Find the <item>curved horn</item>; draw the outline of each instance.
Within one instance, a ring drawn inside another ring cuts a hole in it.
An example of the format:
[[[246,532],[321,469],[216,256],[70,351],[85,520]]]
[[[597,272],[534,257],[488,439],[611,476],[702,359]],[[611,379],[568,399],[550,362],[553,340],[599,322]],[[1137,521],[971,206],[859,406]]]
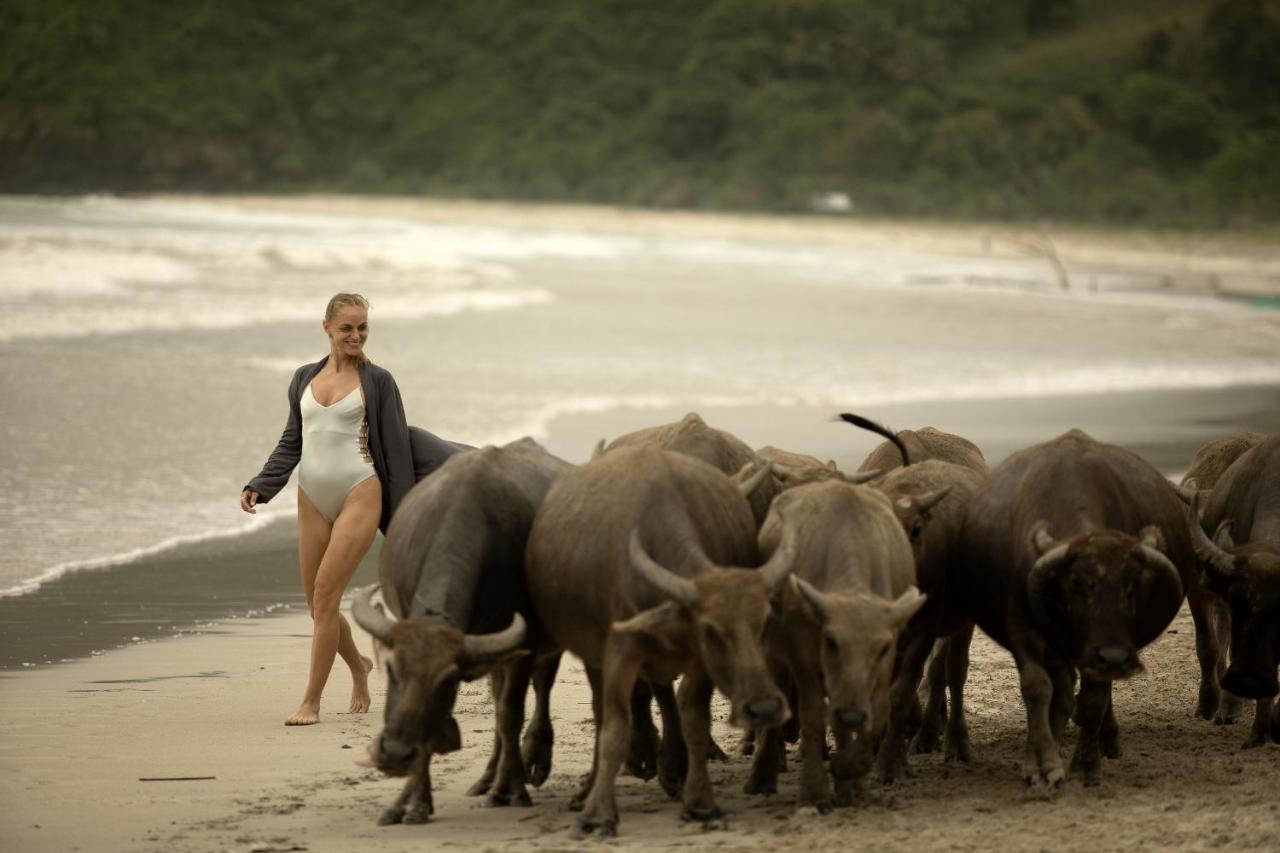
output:
[[[379,606],[375,606],[372,602],[372,596],[379,587],[378,583],[355,589],[351,609],[351,614],[359,626],[382,643],[388,643],[394,623]]]
[[[514,613],[510,626],[499,632],[481,635],[468,635],[464,636],[463,655],[466,660],[472,662],[482,662],[505,655],[519,648],[524,641],[527,633],[525,621],[519,613]]]
[[[1189,505],[1195,496],[1197,489],[1197,482],[1194,478],[1181,485],[1174,486],[1175,491],[1183,502]]]
[[[740,490],[745,497],[750,497],[773,471],[773,462],[765,462],[745,479],[738,479],[744,477],[748,467],[757,464],[754,462],[748,462],[740,469],[735,478]]]
[[[885,469],[870,469],[872,470],[861,472],[856,472],[852,474],[842,474],[845,481],[854,485],[859,485],[867,483],[881,476],[885,473]]]
[[[629,555],[632,567],[648,583],[668,598],[686,607],[693,604],[697,597],[696,585],[688,578],[677,575],[659,564],[648,554],[641,543],[639,529],[635,528],[631,534],[629,544]]]
[[[1029,571],[1027,580],[1029,597],[1034,601],[1040,600],[1043,588],[1056,569],[1065,562],[1070,543],[1058,543],[1048,532],[1048,522],[1041,520],[1033,526],[1031,536],[1034,551],[1040,555]]]
[[[926,493],[915,498],[914,503],[917,510],[922,514],[930,511],[945,498],[952,490],[953,486],[948,485],[934,491]]]
[[[1175,566],[1160,549],[1165,546],[1161,529],[1153,524],[1142,529],[1140,533],[1140,546],[1144,562],[1160,570],[1167,575],[1177,590],[1180,598],[1183,593],[1180,574]]]
[[[760,567],[761,579],[769,590],[775,590],[778,585],[792,570],[796,554],[796,536],[793,526],[787,524],[785,516],[780,510],[774,509],[782,532],[781,540],[778,547],[768,561]]]
[[[590,459],[590,461],[594,461],[599,458],[604,454],[607,444],[605,438],[601,438],[593,449]]]
[[[1228,519],[1222,521],[1217,529],[1213,538],[1214,543],[1224,550],[1234,549],[1236,546],[1231,532],[1234,524],[1232,520]]]
[[[816,612],[825,618],[827,607],[825,594],[800,577],[792,575],[791,582],[794,588],[811,606]]]
[[[1235,558],[1231,553],[1221,548],[1205,534],[1198,506],[1200,493],[1196,492],[1192,497],[1188,508],[1189,524],[1193,547],[1197,556],[1208,569],[1225,578],[1232,576],[1235,571]]]

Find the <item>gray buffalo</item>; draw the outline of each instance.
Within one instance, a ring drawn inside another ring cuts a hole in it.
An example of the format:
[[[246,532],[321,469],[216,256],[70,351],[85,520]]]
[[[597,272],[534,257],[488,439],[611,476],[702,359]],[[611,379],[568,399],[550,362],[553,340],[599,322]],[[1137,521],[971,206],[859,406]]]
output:
[[[1089,785],[1098,782],[1102,757],[1119,755],[1119,735],[1112,707],[1112,682],[1142,671],[1139,651],[1162,633],[1179,609],[1184,589],[1196,584],[1198,570],[1187,527],[1185,509],[1171,483],[1137,455],[1073,430],[1053,440],[1016,452],[998,466],[971,502],[965,518],[957,570],[948,589],[983,630],[1014,655],[1029,723],[1024,778],[1029,786],[1057,788],[1066,777],[1059,751],[1066,721],[1072,714],[1074,677],[1082,679],[1074,715],[1080,731],[1071,766]]]
[[[732,724],[745,727],[777,725],[789,717],[788,703],[769,675],[761,639],[770,610],[770,593],[789,570],[794,548],[787,543],[759,570],[755,522],[742,491],[720,471],[696,459],[644,444],[612,450],[557,480],[536,517],[527,552],[527,579],[533,604],[556,647],[569,650],[583,660],[592,687],[598,739],[591,774],[577,800],[586,799],[574,833],[615,836],[618,820],[614,781],[628,749],[630,703],[637,678],[665,686],[682,674],[677,708],[658,695],[665,722],[658,772],[669,792],[683,788],[684,818],[705,821],[720,817],[705,766],[710,742],[710,701],[714,686],[730,699]]]
[[[598,449],[598,453],[606,453],[625,447],[651,446],[697,458],[728,475],[737,477],[743,482],[749,482],[748,500],[757,525],[762,524],[767,514],[769,505],[782,487],[774,476],[752,478],[755,473],[767,467],[767,461],[758,457],[749,446],[730,433],[711,427],[696,413],[691,412],[677,422],[638,430],[619,437],[610,443]]]
[[[832,480],[789,489],[779,496],[759,538],[763,555],[777,553],[790,538],[798,543],[791,582],[780,591],[777,622],[768,634],[772,664],[795,686],[800,720],[802,757],[799,804],[826,812],[835,804],[848,805],[857,783],[871,765],[873,746],[881,736],[889,719],[891,685],[899,633],[926,601],[915,587],[915,569],[909,541],[885,496],[872,488]],[[769,729],[756,755],[747,793],[774,793],[782,739],[776,729]],[[837,748],[830,756],[830,782],[823,762],[828,710]]]
[[[452,713],[459,683],[495,672],[496,744],[490,770],[491,804],[527,803],[525,758],[539,783],[549,771],[552,735],[548,702],[555,660],[538,677],[538,707],[521,755],[519,740],[525,694],[534,664],[525,647],[530,609],[524,585],[524,550],[534,515],[553,480],[571,466],[526,438],[501,447],[487,447],[449,458],[440,469],[409,492],[393,518],[380,557],[379,573],[383,599],[397,619],[392,619],[372,603],[373,586],[357,591],[352,610],[355,620],[387,650],[388,692],[383,730],[371,750],[372,762],[387,774],[411,777],[394,805],[383,813],[380,823],[424,823],[433,812],[429,764],[433,755],[459,749],[460,735]]]
[[[1274,701],[1278,691],[1277,670],[1280,665],[1280,434],[1273,434],[1237,458],[1217,481],[1201,518],[1198,511],[1198,497],[1192,500],[1190,528],[1197,554],[1203,565],[1208,586],[1229,608],[1231,639],[1230,665],[1221,686],[1232,694],[1257,700],[1254,722],[1244,748],[1259,747],[1270,738],[1280,743],[1280,706]]]

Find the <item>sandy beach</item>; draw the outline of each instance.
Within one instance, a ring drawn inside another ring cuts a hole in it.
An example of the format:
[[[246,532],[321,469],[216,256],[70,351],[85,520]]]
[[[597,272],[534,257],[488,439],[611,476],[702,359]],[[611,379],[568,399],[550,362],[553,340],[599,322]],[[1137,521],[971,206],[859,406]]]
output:
[[[366,717],[324,712],[321,726],[293,730],[280,724],[295,697],[310,626],[305,616],[291,615],[231,625],[213,634],[139,644],[99,658],[2,678],[0,721],[0,834],[14,851],[393,851],[451,849],[510,851],[584,849],[568,835],[573,815],[564,809],[589,761],[591,738],[589,694],[577,663],[565,661],[553,698],[556,751],[552,776],[527,808],[490,809],[464,793],[487,761],[492,722],[485,681],[466,685],[457,704],[464,749],[433,762],[437,817],[428,825],[378,827],[375,820],[402,784],[353,763],[380,726],[385,680],[374,677],[375,712]],[[968,690],[975,761],[969,765],[944,764],[938,755],[912,756],[913,775],[887,790],[871,786],[857,805],[825,816],[795,813],[795,767],[781,777],[779,794],[761,799],[741,794],[749,760],[736,755],[712,769],[720,803],[730,814],[728,830],[710,832],[680,823],[678,803],[669,802],[655,782],[620,779],[621,839],[614,846],[630,849],[761,850],[784,844],[812,849],[925,850],[1274,850],[1280,843],[1280,746],[1240,752],[1247,723],[1219,727],[1192,717],[1196,681],[1191,622],[1185,611],[1144,655],[1148,673],[1117,687],[1116,698],[1124,755],[1105,764],[1103,785],[1086,789],[1074,780],[1050,803],[1024,795],[1018,772],[1025,723],[1010,656],[979,635]],[[326,706],[343,705],[345,672],[335,669]],[[716,722],[719,743],[735,747],[740,736]],[[141,780],[209,776],[186,781]]]

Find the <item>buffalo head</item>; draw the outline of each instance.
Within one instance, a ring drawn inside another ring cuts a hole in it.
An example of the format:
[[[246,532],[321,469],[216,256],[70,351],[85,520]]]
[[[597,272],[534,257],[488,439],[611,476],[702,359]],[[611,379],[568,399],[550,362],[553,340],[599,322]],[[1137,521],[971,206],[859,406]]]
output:
[[[1092,531],[1062,542],[1052,538],[1047,521],[1033,524],[1027,545],[1034,560],[1027,578],[1027,593],[1032,613],[1068,652],[1074,664],[1093,679],[1110,680],[1128,677],[1144,669],[1132,635],[1153,605],[1181,600],[1183,592],[1178,571],[1162,551],[1165,539],[1157,526],[1144,527],[1136,538],[1115,530]]]
[[[822,630],[820,663],[828,695],[832,729],[867,733],[880,731],[888,720],[897,641],[902,630],[928,599],[913,585],[893,601],[865,592],[822,592],[801,578],[794,576],[790,579],[794,589]]]
[[[1197,497],[1192,497],[1189,510],[1192,541],[1204,571],[1204,580],[1209,590],[1223,598],[1230,608],[1232,633],[1230,666],[1221,684],[1225,689],[1243,698],[1262,699],[1276,696],[1280,691],[1276,673],[1280,663],[1280,557],[1273,544],[1255,543],[1236,546],[1231,536],[1231,521],[1222,521],[1211,540],[1201,525]]]
[[[614,631],[642,634],[671,648],[695,653],[714,685],[731,701],[730,723],[740,727],[772,727],[784,722],[791,716],[788,702],[769,674],[763,647],[763,636],[771,611],[771,593],[790,572],[795,556],[794,538],[787,535],[767,563],[757,569],[708,565],[692,579],[676,574],[655,561],[644,548],[639,530],[634,530],[629,540],[629,558],[633,571],[670,601],[613,626]]]
[[[421,756],[451,752],[461,748],[459,728],[452,714],[460,682],[472,680],[526,652],[520,648],[526,633],[524,619],[516,613],[510,626],[499,633],[470,636],[441,621],[426,619],[393,620],[371,600],[377,585],[356,589],[351,611],[355,621],[387,651],[386,668],[388,683],[383,730],[369,753],[375,765],[390,776],[406,775]]]

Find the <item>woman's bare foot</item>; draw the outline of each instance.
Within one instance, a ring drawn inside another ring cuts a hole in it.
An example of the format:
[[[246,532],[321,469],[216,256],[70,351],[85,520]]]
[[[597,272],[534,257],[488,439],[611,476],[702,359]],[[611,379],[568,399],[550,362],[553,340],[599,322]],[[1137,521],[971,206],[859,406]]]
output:
[[[319,710],[318,703],[313,704],[304,701],[299,707],[285,722],[285,726],[300,726],[313,725],[319,722],[318,712]]]
[[[362,672],[352,671],[353,687],[348,713],[368,713],[371,701],[368,685],[368,676],[373,667],[373,662],[369,657],[361,656],[362,666]]]

